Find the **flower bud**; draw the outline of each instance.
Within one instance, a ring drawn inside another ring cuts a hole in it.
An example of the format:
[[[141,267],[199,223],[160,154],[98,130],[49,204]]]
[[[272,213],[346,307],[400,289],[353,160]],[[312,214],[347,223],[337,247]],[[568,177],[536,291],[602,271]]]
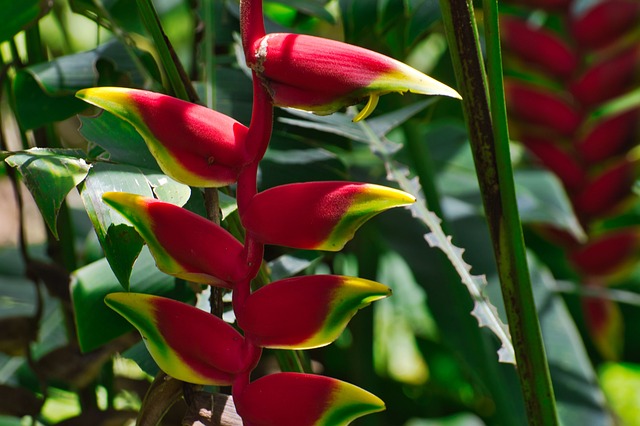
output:
[[[261,352],[245,342],[244,338],[232,327],[221,319],[192,306],[173,300],[157,296],[134,293],[111,293],[105,297],[105,303],[125,318],[138,329],[152,357],[164,372],[180,380],[196,384],[215,385],[230,385],[237,374],[248,371],[256,366]]]
[[[253,55],[246,58],[248,65],[259,75],[270,94],[276,106],[297,108],[323,115],[330,114],[346,106],[355,104],[368,97],[368,104],[353,121],[358,121],[367,117],[375,108],[379,96],[391,92],[409,92],[428,95],[440,95],[461,98],[456,91],[445,85],[403,63],[373,51],[336,41],[307,35],[276,33],[266,35],[257,41],[252,49]]]
[[[162,94],[141,90],[111,87],[101,87],[81,90],[75,96],[106,110],[131,124],[141,135],[164,173],[178,181],[192,186],[205,187],[221,187],[235,182],[240,171],[247,162],[244,156],[244,140],[248,129],[244,125],[225,115],[204,107]]]
[[[389,296],[392,292],[389,288],[376,282],[359,278],[333,275],[315,275],[290,278],[274,282],[256,291],[250,295],[242,310],[236,312],[239,327],[243,329],[246,339],[261,347],[287,349],[308,349],[327,345],[337,339],[356,312],[376,300]]]
[[[254,426],[311,426],[320,425],[345,426],[355,419],[364,415],[384,410],[384,402],[374,395],[351,384],[327,377],[317,375],[297,373],[278,373],[265,376],[251,383],[238,395],[234,395],[234,400],[238,414],[242,417],[244,424]]]
[[[134,194],[115,192],[108,192],[103,195],[103,200],[126,218],[131,223],[146,242],[160,270],[168,274],[193,282],[231,288],[235,282],[246,274],[246,267],[242,255],[243,245],[221,227],[194,213],[173,204]]]
[[[414,197],[402,191],[373,184],[344,182],[339,181],[297,183],[275,187],[258,194],[250,201],[245,211],[241,213],[241,220],[247,231],[259,242],[296,248],[335,251],[341,250],[363,223],[379,213],[390,208],[411,204],[416,201]]]

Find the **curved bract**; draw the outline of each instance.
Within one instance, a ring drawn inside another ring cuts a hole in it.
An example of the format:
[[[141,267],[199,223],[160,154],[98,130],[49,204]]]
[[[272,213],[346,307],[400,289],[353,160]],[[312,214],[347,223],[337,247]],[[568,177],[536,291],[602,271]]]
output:
[[[379,299],[389,296],[392,292],[388,287],[376,282],[360,278],[334,275],[315,275],[290,278],[274,282],[258,290],[249,296],[243,309],[236,313],[238,324],[245,332],[245,337],[261,347],[289,349],[307,349],[328,345],[339,337],[350,319],[362,308]]]
[[[277,106],[297,108],[321,114],[330,114],[346,106],[355,104],[368,97],[370,101],[354,121],[366,118],[374,109],[379,96],[391,92],[409,92],[428,95],[442,95],[457,98],[461,98],[459,94],[451,88],[403,63],[376,52],[349,44],[319,37],[297,34],[276,33],[268,34],[257,41],[253,47],[253,56],[246,57],[248,64],[262,79]]]
[[[216,385],[230,385],[237,374],[250,370],[255,366],[259,358],[260,352],[246,343],[243,337],[228,324],[219,318],[186,304],[169,299],[152,295],[132,293],[111,293],[105,297],[105,303],[121,315],[139,330],[150,353],[160,368],[173,377],[190,383]]]
[[[413,203],[416,199],[409,194],[395,189],[373,184],[336,181],[297,183],[275,187],[258,194],[253,198],[241,216],[242,223],[252,236],[263,243],[306,249],[338,251],[352,238],[356,230],[366,221],[384,210]]]
[[[374,395],[348,383],[322,376],[298,373],[278,373],[263,377],[247,385],[243,392],[233,397],[238,412],[242,417],[245,426],[343,426],[364,415],[385,410],[384,402]]]
[[[116,192],[108,192],[103,195],[103,200],[126,218],[135,228],[146,242],[160,270],[168,274],[193,282],[231,288],[236,281],[244,276],[247,270],[242,255],[243,246],[232,235],[219,226],[194,213],[173,204],[135,194]]]
[[[225,186],[235,182],[240,171],[247,162],[244,156],[244,141],[248,129],[234,119],[205,107],[165,95],[148,91],[114,87],[101,87],[81,90],[75,95],[85,101],[108,111],[133,125],[143,138],[162,170],[177,181],[193,186],[206,187],[216,187]]]

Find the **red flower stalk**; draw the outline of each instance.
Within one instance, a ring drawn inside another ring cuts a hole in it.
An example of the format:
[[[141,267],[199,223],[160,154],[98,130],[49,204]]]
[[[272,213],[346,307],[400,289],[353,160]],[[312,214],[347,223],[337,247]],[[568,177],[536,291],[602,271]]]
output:
[[[168,274],[193,282],[232,288],[234,283],[245,276],[247,272],[247,266],[243,260],[243,245],[221,227],[194,213],[172,204],[134,194],[115,192],[108,192],[103,195],[104,201],[119,212],[135,227],[147,244],[160,270]]]
[[[548,72],[564,79],[570,77],[578,66],[578,58],[569,46],[557,36],[550,31],[540,28],[535,28],[523,20],[512,18],[502,18],[500,26],[503,38],[503,46],[515,54],[523,60],[530,62]]]
[[[536,126],[552,130],[563,136],[569,136],[577,129],[582,119],[581,115],[575,106],[569,102],[541,88],[537,88],[527,85],[510,81],[505,86],[507,105],[509,112],[518,118]]]
[[[249,296],[243,308],[236,312],[238,324],[244,331],[245,337],[253,343],[262,347],[288,349],[308,349],[328,345],[339,337],[349,321],[358,311],[376,300],[389,296],[392,292],[389,288],[376,282],[359,278],[333,275],[315,275],[290,278],[274,282],[258,290]]]
[[[638,118],[638,109],[620,114],[607,117],[591,125],[582,136],[582,137],[575,142],[575,147],[582,159],[589,163],[595,164],[622,153],[629,144]]]
[[[139,330],[150,353],[160,368],[168,374],[180,380],[198,384],[221,385],[230,385],[238,374],[252,370],[259,360],[261,351],[249,343],[232,327],[221,319],[192,306],[169,299],[151,295],[132,293],[111,293],[105,297],[106,304],[120,314]]]
[[[351,384],[323,376],[295,373],[278,373],[263,377],[247,385],[241,392],[237,393],[234,385],[234,401],[238,412],[242,418],[245,426],[345,426],[358,417],[385,409],[384,402],[375,396]]]
[[[246,58],[248,64],[261,79],[270,94],[276,106],[297,108],[321,114],[330,114],[346,106],[355,104],[369,97],[367,105],[353,121],[357,121],[365,118],[373,111],[380,95],[392,92],[410,92],[429,95],[440,95],[461,98],[456,91],[401,62],[367,49],[332,40],[305,35],[276,33],[267,35],[254,43],[250,48]]]
[[[241,219],[250,237],[262,243],[285,246],[296,248],[338,251],[352,238],[356,230],[367,220],[379,213],[390,208],[415,203],[415,198],[407,193],[394,189],[372,184],[335,181],[298,183],[275,187],[258,194],[251,200],[245,211],[241,213]]]
[[[248,130],[244,125],[225,115],[204,107],[162,94],[141,90],[111,87],[83,89],[75,95],[83,100],[106,110],[132,124],[141,135],[164,173],[181,182],[192,186],[207,187],[216,187],[225,186],[235,182],[244,165],[251,159],[246,157],[244,142]]]

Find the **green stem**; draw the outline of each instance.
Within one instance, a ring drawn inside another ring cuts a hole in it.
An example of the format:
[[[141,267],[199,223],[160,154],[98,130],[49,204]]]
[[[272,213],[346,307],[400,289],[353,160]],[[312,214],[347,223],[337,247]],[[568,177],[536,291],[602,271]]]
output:
[[[543,425],[558,425],[558,420],[554,396],[544,347],[532,292],[521,226],[517,207],[509,152],[508,137],[503,128],[506,114],[500,111],[499,89],[494,88],[501,85],[501,68],[497,71],[499,41],[496,37],[497,29],[497,18],[493,18],[494,9],[488,7],[491,17],[487,25],[493,27],[488,43],[492,45],[491,70],[492,74],[495,120],[504,122],[493,124],[487,97],[487,86],[480,52],[472,2],[468,0],[440,0],[440,4],[457,80],[463,99],[462,107],[469,132],[470,141],[497,265],[507,317],[516,355],[517,369],[526,409],[530,424]]]
[[[165,71],[170,84],[176,97],[187,101],[196,102],[198,97],[171,44],[162,27],[161,23],[154,6],[151,0],[136,0],[140,14],[145,26],[151,35],[159,55],[162,66]]]

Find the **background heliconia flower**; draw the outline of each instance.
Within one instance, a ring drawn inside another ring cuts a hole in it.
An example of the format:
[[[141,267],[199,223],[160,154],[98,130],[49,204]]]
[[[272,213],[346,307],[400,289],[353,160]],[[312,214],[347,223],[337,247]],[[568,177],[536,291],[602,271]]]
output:
[[[105,297],[105,303],[125,318],[138,329],[151,355],[161,369],[171,376],[190,383],[216,385],[230,385],[237,374],[251,370],[257,363],[261,351],[250,344],[232,327],[221,319],[192,306],[174,300],[152,295],[133,293],[111,293]]]
[[[221,227],[198,215],[175,205],[155,199],[134,194],[118,192],[108,192],[103,195],[103,200],[126,218],[135,228],[146,242],[160,270],[166,273],[192,282],[232,288],[234,282],[243,277],[248,272],[242,255],[243,245]]]
[[[587,243],[576,248],[570,252],[569,258],[574,267],[584,276],[598,277],[605,280],[609,283],[616,281],[616,277],[626,277],[637,263],[637,257],[640,250],[640,227],[627,227],[617,230],[608,232],[598,237],[592,239]]]
[[[242,417],[245,426],[343,426],[364,415],[385,410],[384,402],[374,395],[351,384],[323,376],[297,373],[278,373],[263,377],[251,383],[238,395],[234,395],[234,400],[238,412]]]
[[[320,114],[330,114],[343,107],[355,104],[369,97],[367,105],[353,121],[357,121],[366,118],[375,108],[379,96],[391,92],[409,92],[428,95],[442,95],[457,98],[461,98],[459,94],[453,89],[403,63],[376,52],[345,43],[313,36],[295,34],[276,33],[268,34],[256,42],[252,51],[255,56],[246,58],[249,65],[260,77],[271,95],[275,106],[290,107],[311,111]]]
[[[274,282],[256,291],[249,296],[242,310],[236,312],[239,327],[243,329],[245,338],[262,347],[274,348],[307,349],[327,345],[339,337],[350,319],[362,308],[375,301],[391,295],[391,289],[379,283],[362,278],[332,275],[314,275],[291,278]]]
[[[80,90],[76,96],[113,114],[133,125],[141,135],[163,171],[176,180],[191,186],[206,187],[221,187],[235,182],[241,169],[245,164],[244,140],[248,129],[234,119],[205,107],[165,95],[148,91],[114,87],[101,87]]]
[[[387,209],[410,204],[416,201],[410,194],[395,189],[373,184],[336,181],[324,182],[309,182],[284,185],[272,188],[258,194],[253,198],[241,216],[242,223],[253,238],[263,243],[303,249],[314,249],[332,251],[340,251],[353,236],[355,232],[366,220]]]

